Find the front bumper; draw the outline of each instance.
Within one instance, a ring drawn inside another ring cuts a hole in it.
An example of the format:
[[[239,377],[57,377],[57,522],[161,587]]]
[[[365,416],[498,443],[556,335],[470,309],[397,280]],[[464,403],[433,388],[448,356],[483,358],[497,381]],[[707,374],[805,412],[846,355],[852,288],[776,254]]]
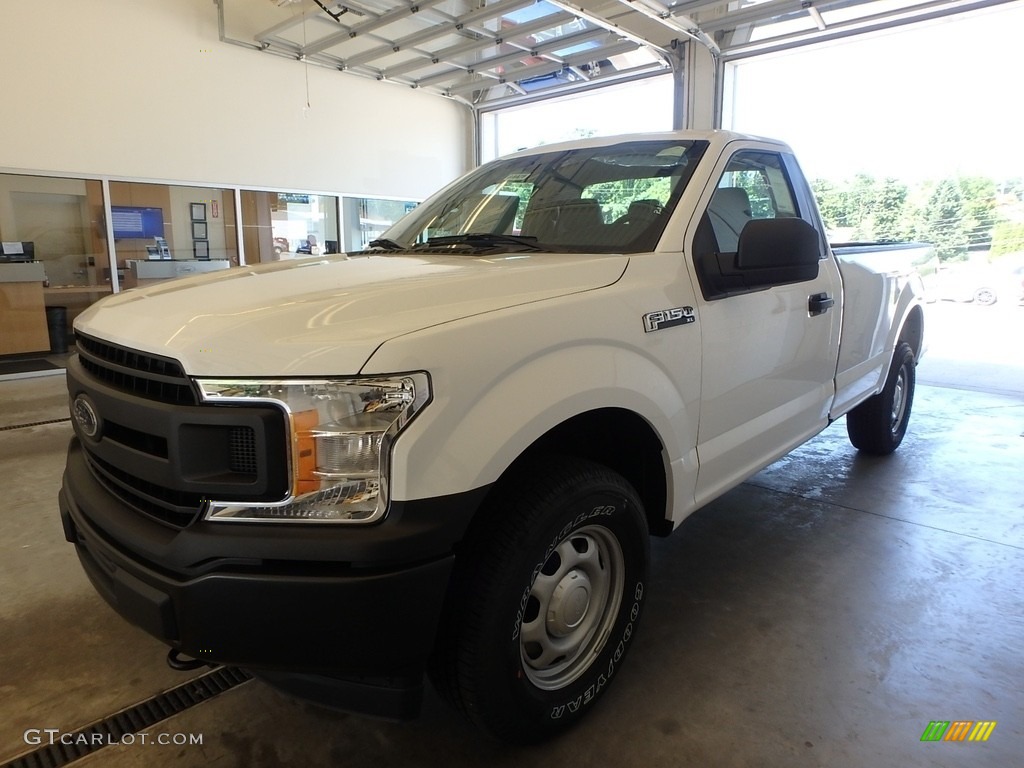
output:
[[[399,680],[398,688],[418,683],[431,651],[454,559],[453,550],[484,494],[482,490],[443,499],[418,502],[394,502],[384,523],[363,528],[352,527],[221,524],[199,521],[179,531],[147,518],[113,498],[92,476],[77,439],[72,440],[59,501],[66,538],[75,545],[82,565],[98,592],[121,616],[185,654],[200,659],[246,667],[291,691],[346,709],[409,717],[407,701],[402,712],[381,712],[364,689],[376,680]],[[329,680],[342,678],[351,694],[339,694]]]

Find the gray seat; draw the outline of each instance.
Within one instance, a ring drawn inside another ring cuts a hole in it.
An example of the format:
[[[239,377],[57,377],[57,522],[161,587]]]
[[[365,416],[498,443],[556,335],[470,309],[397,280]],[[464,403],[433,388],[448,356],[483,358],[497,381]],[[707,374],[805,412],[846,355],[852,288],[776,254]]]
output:
[[[600,244],[605,226],[600,205],[596,199],[583,198],[575,200],[563,200],[542,206],[534,205],[527,210],[521,234],[536,237],[541,244],[560,245],[573,245]]]
[[[753,218],[749,198],[745,190],[737,187],[721,187],[714,193],[708,209],[708,215],[718,243],[719,252],[728,253],[737,251],[740,234],[744,226]]]
[[[632,243],[645,234],[663,213],[664,208],[658,199],[639,199],[631,202],[626,212],[608,227],[608,243],[614,245],[624,245]]]
[[[507,234],[511,233],[520,198],[514,195],[493,195],[481,194],[467,197],[458,208],[452,210],[436,223],[435,227],[452,232],[498,234]]]

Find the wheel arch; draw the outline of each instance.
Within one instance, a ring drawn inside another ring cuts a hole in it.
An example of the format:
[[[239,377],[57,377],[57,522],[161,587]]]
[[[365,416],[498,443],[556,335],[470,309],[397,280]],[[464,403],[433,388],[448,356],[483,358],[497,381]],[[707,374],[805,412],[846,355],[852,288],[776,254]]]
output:
[[[650,533],[665,537],[674,529],[668,513],[668,471],[664,457],[664,445],[654,429],[641,415],[623,408],[607,407],[578,414],[557,425],[535,440],[504,472],[495,487],[499,493],[505,481],[528,469],[532,463],[543,460],[547,456],[567,456],[586,459],[605,466],[621,475],[633,486],[643,503]]]
[[[911,309],[899,333],[896,346],[903,342],[909,344],[914,353],[915,359],[919,360],[924,350],[924,313],[922,307],[918,304]]]

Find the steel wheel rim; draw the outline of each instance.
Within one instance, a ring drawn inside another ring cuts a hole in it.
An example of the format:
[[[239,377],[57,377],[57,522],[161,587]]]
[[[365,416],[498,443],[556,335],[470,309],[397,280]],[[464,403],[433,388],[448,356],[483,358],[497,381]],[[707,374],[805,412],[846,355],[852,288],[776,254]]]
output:
[[[603,649],[615,623],[622,600],[625,565],[620,543],[608,529],[600,526],[587,526],[572,533],[556,545],[539,571],[531,587],[520,631],[520,652],[524,673],[532,684],[543,690],[557,690],[569,685],[583,675]]]
[[[890,427],[891,431],[894,435],[898,432],[906,410],[907,400],[906,401],[907,389],[907,376],[906,365],[901,365],[894,388],[891,416],[891,423]]]

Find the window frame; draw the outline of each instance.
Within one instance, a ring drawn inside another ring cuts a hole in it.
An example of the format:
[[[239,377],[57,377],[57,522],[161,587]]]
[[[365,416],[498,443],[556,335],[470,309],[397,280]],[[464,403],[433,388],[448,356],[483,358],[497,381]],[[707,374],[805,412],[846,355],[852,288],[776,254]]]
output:
[[[721,160],[708,185],[708,197],[694,217],[689,257],[692,262],[703,299],[713,301],[762,291],[788,283],[782,282],[750,286],[746,285],[743,273],[736,268],[736,250],[722,251],[709,214],[716,192],[723,187],[723,181],[738,170],[734,167],[736,160],[744,155],[770,156],[777,161],[769,166],[778,173],[778,181],[782,183],[792,210],[790,217],[788,207],[778,205],[778,197],[773,186],[769,185],[768,190],[775,218],[791,217],[804,219],[822,233],[820,221],[813,198],[809,196],[808,186],[792,154],[779,150],[762,147],[739,146]],[[827,258],[829,250],[822,234],[821,259]],[[766,171],[770,164],[762,163],[762,171],[770,183],[771,177]],[[749,220],[774,217],[754,216],[752,207]]]

